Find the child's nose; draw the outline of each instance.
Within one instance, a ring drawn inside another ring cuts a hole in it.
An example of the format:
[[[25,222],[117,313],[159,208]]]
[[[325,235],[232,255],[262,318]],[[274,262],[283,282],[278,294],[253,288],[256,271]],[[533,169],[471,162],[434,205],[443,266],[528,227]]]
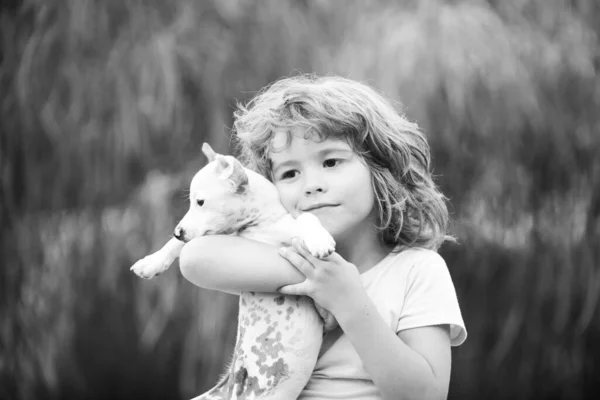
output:
[[[313,187],[309,187],[305,189],[305,193],[306,195],[310,195],[316,193],[323,192],[323,190],[321,187],[315,186]]]
[[[306,177],[305,186],[304,190],[306,195],[311,195],[317,193],[321,193],[326,191],[326,184],[324,180],[322,175],[318,173],[313,173]]]

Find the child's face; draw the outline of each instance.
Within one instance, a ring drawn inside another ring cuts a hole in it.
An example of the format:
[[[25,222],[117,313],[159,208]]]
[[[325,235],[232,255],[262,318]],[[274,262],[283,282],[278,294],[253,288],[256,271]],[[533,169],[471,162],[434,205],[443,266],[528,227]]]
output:
[[[290,145],[286,146],[287,132],[283,131],[276,133],[272,140],[270,156],[272,163],[273,180],[279,192],[283,205],[294,217],[303,212],[309,212],[317,216],[322,224],[338,242],[376,232],[375,227],[376,223],[375,200],[371,182],[371,172],[364,162],[345,141],[332,138],[321,141],[305,139],[303,130],[292,130],[292,139]]]

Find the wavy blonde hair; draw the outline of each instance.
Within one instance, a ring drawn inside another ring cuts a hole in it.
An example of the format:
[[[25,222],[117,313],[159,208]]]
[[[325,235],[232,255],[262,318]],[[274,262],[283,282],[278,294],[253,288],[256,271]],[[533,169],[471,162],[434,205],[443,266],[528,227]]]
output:
[[[436,249],[446,240],[454,240],[447,234],[448,216],[445,197],[434,184],[430,170],[430,149],[425,137],[416,124],[409,121],[395,110],[392,104],[368,85],[340,77],[320,77],[313,75],[301,75],[279,80],[264,89],[245,105],[239,103],[234,115],[234,131],[242,160],[248,167],[272,179],[269,153],[271,140],[276,129],[304,128],[318,140],[333,138],[345,140],[366,163],[372,174],[372,187],[375,195],[378,212],[378,229],[384,243]]]

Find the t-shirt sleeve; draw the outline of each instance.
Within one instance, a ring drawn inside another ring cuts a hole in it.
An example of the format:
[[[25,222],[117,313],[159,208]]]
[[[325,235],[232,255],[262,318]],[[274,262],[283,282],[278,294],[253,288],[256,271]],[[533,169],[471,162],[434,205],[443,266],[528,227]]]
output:
[[[452,280],[445,262],[441,256],[435,252],[427,252],[424,258],[414,265],[408,275],[407,290],[406,288],[404,303],[397,326],[396,332],[412,328],[436,325],[450,325],[451,345],[457,346],[463,343],[467,337],[467,333]]]

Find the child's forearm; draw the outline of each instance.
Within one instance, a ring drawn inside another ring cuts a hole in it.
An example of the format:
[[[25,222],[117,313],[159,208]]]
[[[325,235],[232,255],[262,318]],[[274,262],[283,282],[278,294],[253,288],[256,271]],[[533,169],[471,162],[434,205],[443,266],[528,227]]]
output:
[[[382,394],[383,399],[445,399],[447,395],[447,389],[444,382],[437,379],[428,362],[418,353],[406,344],[393,332],[380,315],[376,307],[366,293],[362,293],[353,299],[349,299],[343,311],[336,310],[335,315],[342,329],[353,345],[361,359],[367,371]]]
[[[238,293],[242,291],[275,292],[279,287],[290,284],[302,282],[305,278],[301,273],[278,254],[278,247],[236,236],[213,235],[197,238],[186,244],[180,253],[180,268],[184,277],[199,287],[231,293]]]

